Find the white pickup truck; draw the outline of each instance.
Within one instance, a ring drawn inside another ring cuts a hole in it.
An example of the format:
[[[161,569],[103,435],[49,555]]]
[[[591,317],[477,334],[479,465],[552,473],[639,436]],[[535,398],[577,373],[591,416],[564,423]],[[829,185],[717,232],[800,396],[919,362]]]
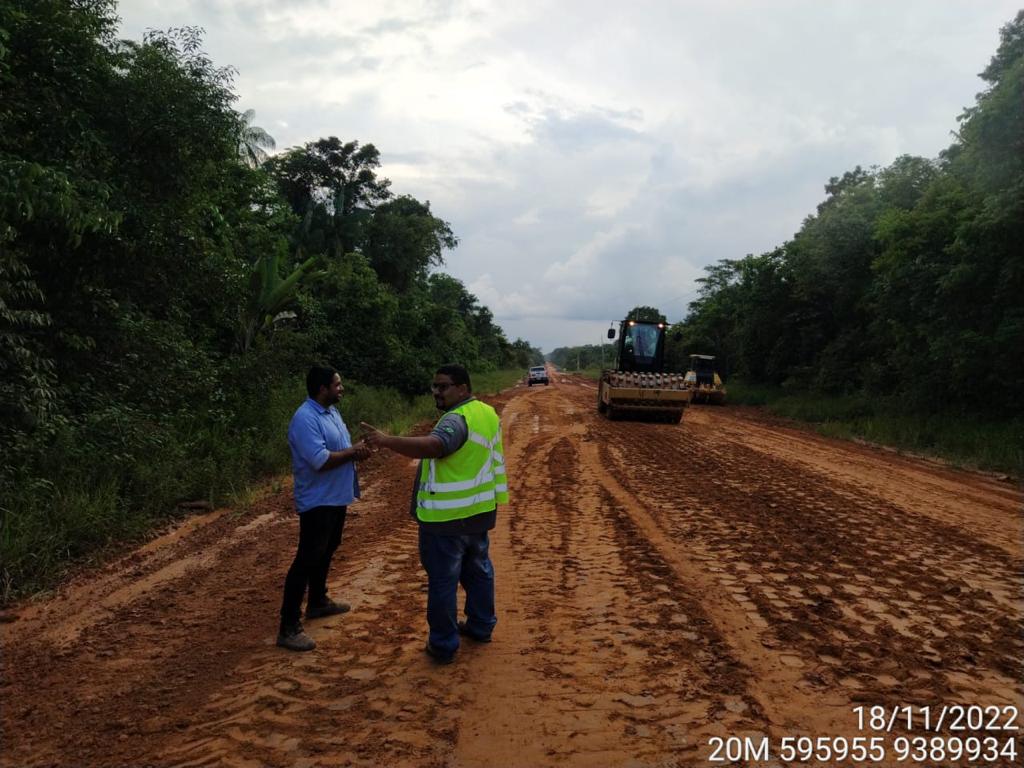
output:
[[[529,369],[527,380],[528,386],[532,386],[535,384],[540,384],[549,385],[549,380],[546,366],[534,366]]]

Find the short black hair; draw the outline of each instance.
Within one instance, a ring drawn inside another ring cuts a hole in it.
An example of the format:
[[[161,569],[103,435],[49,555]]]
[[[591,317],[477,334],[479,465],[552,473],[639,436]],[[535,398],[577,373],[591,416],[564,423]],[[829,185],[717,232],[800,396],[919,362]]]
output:
[[[313,365],[308,371],[306,379],[306,387],[309,397],[315,399],[319,393],[321,387],[330,387],[334,377],[338,372],[333,368],[319,365]]]
[[[446,364],[439,367],[435,373],[449,376],[455,385],[466,385],[468,391],[472,392],[472,388],[469,374],[466,368],[457,364]]]

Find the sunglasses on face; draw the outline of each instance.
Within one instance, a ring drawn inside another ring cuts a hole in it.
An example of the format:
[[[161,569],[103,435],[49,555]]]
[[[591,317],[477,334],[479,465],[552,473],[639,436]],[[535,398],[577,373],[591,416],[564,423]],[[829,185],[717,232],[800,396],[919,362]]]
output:
[[[440,393],[445,391],[449,388],[456,385],[453,383],[431,383],[431,389],[432,391]]]

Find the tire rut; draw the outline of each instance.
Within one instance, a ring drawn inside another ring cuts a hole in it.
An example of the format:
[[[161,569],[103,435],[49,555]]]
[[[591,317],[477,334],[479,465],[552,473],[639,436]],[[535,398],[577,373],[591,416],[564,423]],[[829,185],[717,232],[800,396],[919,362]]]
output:
[[[319,646],[310,654],[289,654],[273,646],[281,584],[296,541],[288,488],[269,493],[243,515],[225,509],[196,518],[107,567],[84,574],[54,596],[21,606],[17,622],[0,624],[3,642],[0,721],[5,739],[0,765],[185,765],[266,766],[689,765],[707,761],[711,736],[855,735],[854,705],[1024,704],[1024,552],[1009,534],[1024,527],[1019,492],[901,457],[893,470],[871,470],[888,458],[871,450],[786,431],[732,409],[689,410],[681,426],[607,421],[595,415],[595,388],[556,377],[550,388],[517,388],[490,400],[502,413],[513,503],[500,511],[492,540],[499,622],[491,645],[464,642],[454,665],[438,668],[424,656],[426,587],[407,506],[414,462],[398,456],[376,456],[365,466],[365,496],[350,519],[330,577],[332,595],[353,603],[353,612],[307,625]]]
[[[594,419],[595,439],[601,445],[595,464],[607,468],[621,487],[636,495],[650,515],[651,539],[659,529],[686,551],[706,553],[715,584],[732,598],[725,603],[744,607],[766,643],[795,670],[802,697],[793,710],[799,715],[816,695],[855,702],[905,702],[927,704],[951,700],[1011,704],[1021,702],[1022,642],[1021,560],[997,546],[964,535],[963,527],[944,524],[832,480],[827,486],[825,479],[739,444],[717,440],[713,429],[668,429],[652,425],[614,424]],[[814,727],[816,733],[835,733],[841,722],[830,728]],[[740,658],[757,658],[753,647]],[[847,731],[853,719],[843,716]]]
[[[510,615],[494,634],[503,651],[502,662],[480,672],[481,692],[465,710],[481,714],[467,722],[465,714],[455,755],[458,765],[507,765],[511,754],[515,764],[673,764],[677,760],[696,760],[711,733],[761,732],[765,723],[744,685],[745,673],[702,610],[699,597],[677,578],[620,506],[601,486],[580,455],[579,413],[552,390],[519,402],[504,417],[530,429],[511,428],[507,453],[514,502],[508,516],[508,550],[494,552],[499,582],[499,607]]]

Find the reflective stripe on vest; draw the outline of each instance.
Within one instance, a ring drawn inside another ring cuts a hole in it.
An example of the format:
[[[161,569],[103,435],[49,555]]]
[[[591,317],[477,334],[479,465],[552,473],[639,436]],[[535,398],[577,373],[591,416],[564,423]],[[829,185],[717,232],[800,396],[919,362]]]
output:
[[[462,415],[466,420],[468,435],[466,442],[455,452],[444,458],[424,460],[417,496],[417,518],[425,522],[442,522],[470,517],[493,510],[498,503],[508,503],[507,483],[499,418],[493,408],[479,401],[472,400],[448,412]]]

